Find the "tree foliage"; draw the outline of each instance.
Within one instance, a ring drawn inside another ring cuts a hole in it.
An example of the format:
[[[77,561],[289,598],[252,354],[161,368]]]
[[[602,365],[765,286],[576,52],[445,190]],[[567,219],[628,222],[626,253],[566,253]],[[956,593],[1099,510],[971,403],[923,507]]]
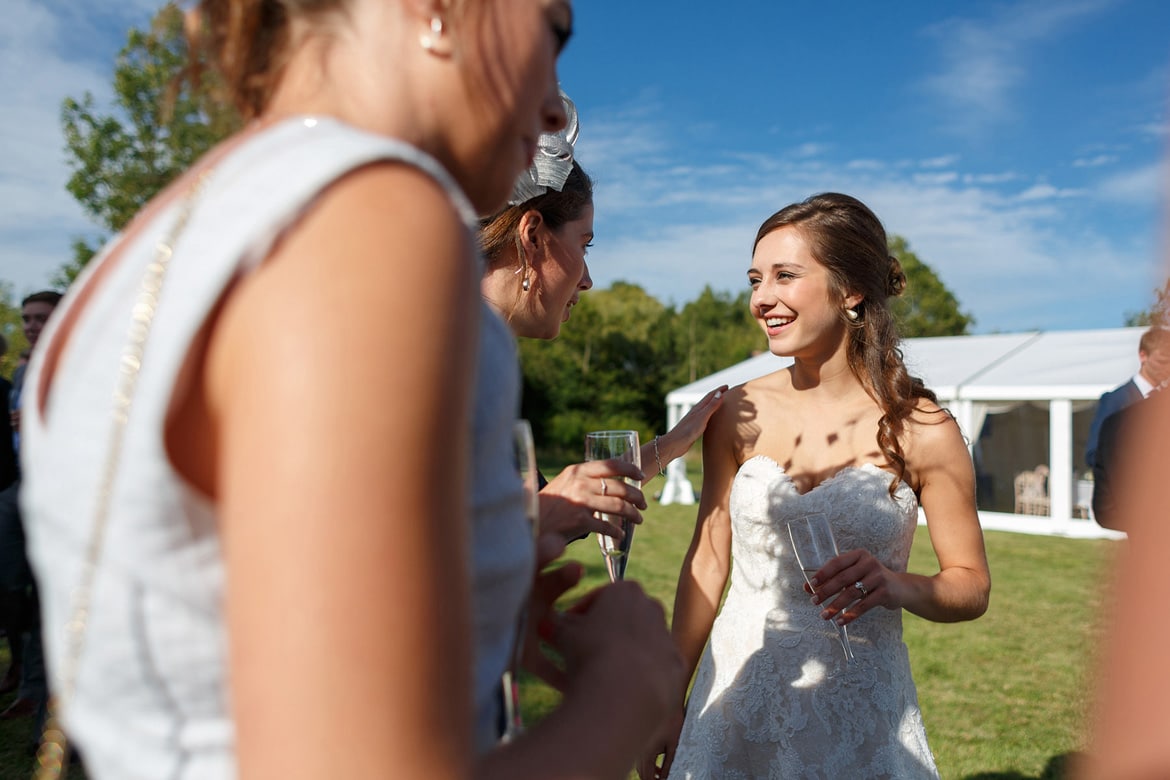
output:
[[[163,7],[153,19],[148,30],[130,29],[126,45],[116,58],[113,77],[114,105],[108,113],[99,109],[91,92],[64,101],[62,115],[68,160],[72,173],[66,188],[105,231],[119,232],[145,203],[191,165],[194,160],[240,125],[238,114],[228,104],[217,99],[217,82],[211,73],[196,88],[180,79],[188,63],[188,48],[183,27],[183,12],[172,2]],[[62,271],[60,281],[70,281],[94,254],[94,248],[80,238],[74,242],[74,261]]]
[[[889,242],[890,253],[899,260],[907,280],[907,289],[903,295],[891,300],[891,308],[899,325],[899,332],[903,338],[966,335],[970,326],[974,324],[974,318],[960,310],[957,299],[930,267],[920,260],[903,237],[893,235]]]
[[[1125,326],[1130,327],[1153,327],[1170,328],[1170,278],[1162,286],[1153,290],[1154,302],[1148,310],[1128,313],[1125,318]]]

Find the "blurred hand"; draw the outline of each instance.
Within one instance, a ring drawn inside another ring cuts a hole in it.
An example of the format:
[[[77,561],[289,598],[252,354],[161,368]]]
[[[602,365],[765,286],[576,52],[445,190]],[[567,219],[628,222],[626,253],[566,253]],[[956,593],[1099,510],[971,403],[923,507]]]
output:
[[[682,658],[666,626],[662,605],[647,596],[636,582],[622,581],[592,591],[574,606],[545,624],[544,637],[565,660],[565,697],[594,698],[597,707],[609,711],[596,713],[598,721],[628,730],[625,734],[640,745],[638,754],[644,753],[674,715],[681,711],[684,687]],[[611,695],[615,688],[620,686],[621,696]]]
[[[654,741],[654,745],[637,764],[637,772],[640,780],[660,780],[668,776],[673,760],[685,719],[685,710],[675,713],[666,725],[664,734]],[[657,761],[659,756],[664,757],[660,767]]]

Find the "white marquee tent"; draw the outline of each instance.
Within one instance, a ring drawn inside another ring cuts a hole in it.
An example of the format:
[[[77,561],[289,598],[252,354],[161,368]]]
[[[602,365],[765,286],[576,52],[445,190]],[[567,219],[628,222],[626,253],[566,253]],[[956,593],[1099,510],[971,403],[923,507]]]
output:
[[[921,377],[955,416],[974,453],[980,485],[980,517],[985,527],[1084,536],[1117,536],[1090,520],[1076,517],[1087,504],[1086,485],[1075,478],[1084,471],[1083,450],[1096,402],[1100,395],[1130,378],[1140,367],[1137,354],[1142,328],[1022,333],[912,339],[903,342],[903,351],[910,373]],[[792,360],[764,353],[668,393],[668,426],[672,426],[708,391],[723,384],[735,386],[789,365]],[[1050,516],[1046,517],[1017,517],[1004,500],[1015,472],[1042,464],[1049,465]],[[668,479],[661,498],[663,503],[693,503],[694,495],[681,459],[668,466]]]

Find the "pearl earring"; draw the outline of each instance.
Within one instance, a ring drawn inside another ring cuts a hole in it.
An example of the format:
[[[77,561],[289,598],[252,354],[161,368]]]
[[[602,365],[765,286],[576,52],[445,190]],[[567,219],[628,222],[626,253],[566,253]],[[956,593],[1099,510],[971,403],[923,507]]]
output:
[[[859,314],[856,310],[851,308],[844,309],[846,317],[851,321],[856,322],[859,318]]]
[[[433,52],[441,39],[443,34],[443,24],[442,19],[436,16],[430,20],[430,32],[420,35],[419,42],[422,48],[429,52]]]

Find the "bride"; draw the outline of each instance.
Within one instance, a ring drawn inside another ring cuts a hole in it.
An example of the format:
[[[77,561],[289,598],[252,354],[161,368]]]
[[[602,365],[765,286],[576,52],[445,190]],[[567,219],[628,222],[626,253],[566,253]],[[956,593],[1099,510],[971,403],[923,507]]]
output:
[[[938,777],[919,711],[901,626],[902,609],[939,623],[975,619],[987,609],[990,577],[975,506],[973,467],[959,427],[903,364],[888,300],[906,287],[900,264],[889,253],[882,223],[863,203],[849,196],[829,192],[786,207],[765,221],[757,235],[749,277],[752,313],[762,325],[773,354],[794,357],[794,365],[731,390],[705,431],[703,492],[694,536],[680,573],[671,628],[689,673],[700,666],[685,713],[671,725],[667,742],[638,766],[641,777],[730,778]],[[812,575],[815,591],[806,586],[784,524],[811,512],[824,512],[843,551]],[[940,570],[932,576],[907,573],[906,566],[921,505]],[[856,660],[846,664],[833,622],[847,627]],[[725,605],[718,606],[733,571]]]

